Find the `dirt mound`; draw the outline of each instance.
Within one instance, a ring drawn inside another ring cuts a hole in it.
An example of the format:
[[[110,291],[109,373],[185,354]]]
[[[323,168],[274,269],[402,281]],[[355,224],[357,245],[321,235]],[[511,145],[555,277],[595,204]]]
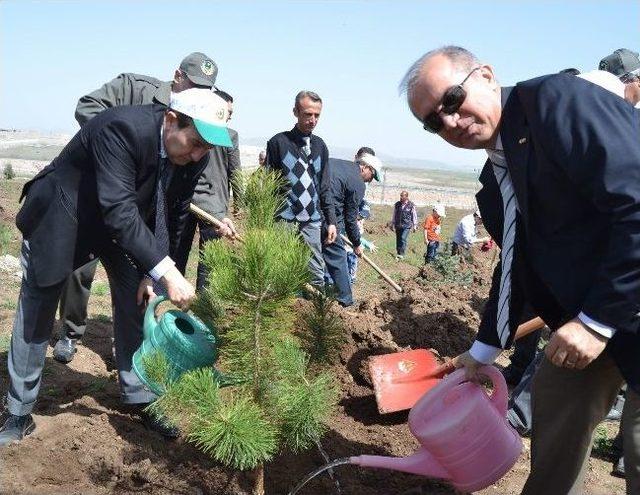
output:
[[[169,442],[146,430],[133,412],[120,404],[111,348],[111,322],[104,319],[90,320],[86,337],[72,363],[67,367],[47,358],[40,399],[35,412],[37,431],[19,444],[0,451],[3,468],[0,477],[0,494],[134,494],[234,495],[249,493],[250,482],[247,474],[223,468],[193,446],[181,440]],[[419,446],[406,425],[407,411],[384,415],[378,413],[367,369],[368,359],[373,355],[420,347],[435,349],[441,357],[451,357],[467,349],[473,340],[489,287],[492,252],[481,253],[463,268],[472,272],[469,286],[443,283],[441,275],[430,267],[425,267],[402,280],[403,293],[386,290],[356,293],[361,301],[356,307],[338,310],[346,332],[346,341],[333,368],[341,389],[341,398],[338,409],[321,444],[324,454],[330,459],[366,454],[408,456]],[[444,483],[398,472],[342,466],[334,470],[343,495],[454,495],[456,491]],[[284,495],[305,475],[327,461],[318,448],[303,452],[281,454],[265,467],[265,488],[268,495]],[[496,485],[480,492],[485,495],[519,493],[528,471],[528,450],[526,446],[522,457],[511,472]],[[587,493],[623,493],[623,483],[608,476],[607,465],[597,459],[597,470],[591,469],[589,480],[598,480]],[[306,485],[299,495],[322,495],[338,493],[335,483],[326,473]],[[3,390],[7,387],[6,368],[1,366],[0,374]],[[5,362],[7,353],[0,353],[0,362]]]
[[[365,235],[386,235],[391,232],[390,228],[386,224],[367,222],[365,224]]]

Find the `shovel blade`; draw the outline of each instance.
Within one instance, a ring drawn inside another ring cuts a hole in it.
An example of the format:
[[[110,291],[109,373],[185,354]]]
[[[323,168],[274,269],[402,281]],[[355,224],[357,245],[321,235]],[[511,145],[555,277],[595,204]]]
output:
[[[409,409],[429,390],[439,383],[441,376],[435,376],[434,371],[440,364],[433,353],[425,349],[417,349],[409,351],[400,352],[372,357],[369,362],[369,368],[379,412],[383,414]]]

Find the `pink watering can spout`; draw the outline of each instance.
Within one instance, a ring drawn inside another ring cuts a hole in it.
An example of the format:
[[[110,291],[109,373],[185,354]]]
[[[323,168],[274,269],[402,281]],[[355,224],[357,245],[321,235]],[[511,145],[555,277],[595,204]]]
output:
[[[374,467],[399,471],[420,475],[431,478],[450,479],[450,475],[426,449],[422,448],[412,455],[404,458],[383,456],[363,455],[350,458],[350,463],[366,467]]]
[[[477,491],[492,485],[511,469],[521,453],[522,445],[519,435],[508,423],[505,417],[507,408],[507,386],[501,373],[493,366],[485,366],[479,371],[493,381],[494,391],[489,397],[482,386],[465,380],[464,370],[457,370],[424,395],[410,411],[409,424],[411,431],[421,444],[421,448],[414,454],[405,458],[363,455],[349,458],[350,463],[362,466],[392,469],[450,481],[457,489],[467,492]]]

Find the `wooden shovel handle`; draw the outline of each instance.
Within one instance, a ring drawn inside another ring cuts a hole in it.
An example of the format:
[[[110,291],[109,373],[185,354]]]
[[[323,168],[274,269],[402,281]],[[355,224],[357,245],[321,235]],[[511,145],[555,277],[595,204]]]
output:
[[[403,289],[394,281],[374,262],[363,253],[362,258],[388,283],[398,292],[403,292]],[[344,242],[353,247],[352,243],[351,243],[347,237],[342,234],[339,234]]]
[[[197,216],[219,228],[225,225],[221,221],[195,205],[192,202],[190,205],[190,211]],[[320,294],[319,290],[310,284],[305,284],[305,289],[310,292],[316,295]],[[244,244],[244,239],[237,233],[234,238],[234,239]]]
[[[536,317],[518,326],[513,340],[517,340],[531,333],[536,330],[543,328],[545,326],[545,322],[539,317]]]
[[[202,219],[212,224],[219,229],[226,226],[225,224],[216,218],[192,203],[191,202],[189,207],[191,212]],[[237,233],[234,239],[235,239],[244,244],[244,240]]]

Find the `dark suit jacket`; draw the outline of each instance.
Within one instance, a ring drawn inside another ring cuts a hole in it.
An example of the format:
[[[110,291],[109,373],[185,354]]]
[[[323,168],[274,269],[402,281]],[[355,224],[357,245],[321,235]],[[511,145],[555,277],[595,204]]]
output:
[[[30,245],[32,276],[38,286],[48,286],[60,282],[75,268],[87,262],[91,253],[99,254],[106,243],[114,242],[121,246],[143,273],[150,270],[165,257],[154,238],[156,180],[159,161],[160,131],[166,106],[156,104],[140,106],[124,106],[105,110],[83,126],[54,160],[25,186],[23,191],[24,203],[16,218],[16,224]],[[169,230],[172,243],[179,236],[188,212],[188,207],[198,177],[206,162],[205,158],[199,163],[175,168],[166,196],[166,202],[169,212]]]
[[[514,258],[511,324],[513,336],[522,303],[526,298],[552,329],[583,312],[595,320],[618,330],[607,346],[629,384],[638,391],[640,380],[640,203],[640,113],[621,98],[591,83],[570,75],[560,74],[533,79],[503,90],[504,103],[500,133],[520,210]],[[476,197],[488,231],[497,241],[502,239],[502,200],[489,161],[480,176],[483,187]],[[500,347],[495,324],[500,269],[498,265],[478,337],[483,343]]]
[[[334,217],[339,234],[343,230],[355,248],[361,244],[361,237],[357,221],[360,203],[362,202],[366,191],[366,185],[360,174],[360,170],[358,165],[351,163],[343,163],[337,162],[331,165],[331,188],[332,202],[334,206]]]

